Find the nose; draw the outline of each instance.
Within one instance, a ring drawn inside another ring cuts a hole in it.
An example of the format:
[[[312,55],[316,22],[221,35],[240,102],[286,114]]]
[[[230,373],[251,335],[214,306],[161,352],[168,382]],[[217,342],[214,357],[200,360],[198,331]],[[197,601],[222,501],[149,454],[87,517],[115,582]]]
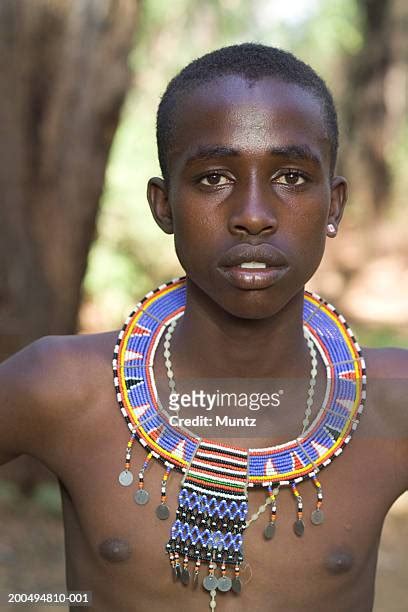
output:
[[[231,204],[231,213],[229,217],[229,229],[232,234],[237,235],[256,235],[260,234],[265,235],[273,234],[277,230],[278,224],[277,218],[272,199],[273,195],[267,186],[263,186],[254,181],[249,185],[236,193],[236,197]]]

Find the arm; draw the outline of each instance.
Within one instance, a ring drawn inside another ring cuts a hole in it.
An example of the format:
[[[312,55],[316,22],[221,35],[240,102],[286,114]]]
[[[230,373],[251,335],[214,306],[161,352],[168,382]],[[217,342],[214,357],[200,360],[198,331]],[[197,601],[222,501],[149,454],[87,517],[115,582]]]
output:
[[[388,411],[393,425],[393,430],[395,437],[395,471],[397,480],[401,487],[401,493],[408,490],[408,350],[402,349],[386,349],[386,364],[384,364],[384,369],[386,378],[385,385],[388,397],[387,404]]]
[[[112,403],[116,406],[112,379],[111,360],[118,331],[99,334],[49,336],[39,339],[4,362],[0,366],[0,465],[22,454],[29,454],[40,460],[57,475],[64,461],[64,453],[81,430],[83,419],[99,409],[99,404],[104,398],[112,396]]]
[[[62,337],[49,337],[39,339],[9,358],[0,365],[0,465],[22,454],[30,454],[47,464],[48,453],[52,444],[52,437],[55,433],[57,415],[52,411],[55,391],[55,382],[54,375],[57,367],[58,355],[61,350]]]
[[[377,442],[385,441],[392,442],[391,446],[393,454],[394,473],[392,475],[398,494],[402,494],[408,487],[408,350],[395,348],[386,348],[382,349],[366,349],[367,359],[367,370],[369,385],[367,395],[375,401],[376,409],[376,420],[381,439]]]

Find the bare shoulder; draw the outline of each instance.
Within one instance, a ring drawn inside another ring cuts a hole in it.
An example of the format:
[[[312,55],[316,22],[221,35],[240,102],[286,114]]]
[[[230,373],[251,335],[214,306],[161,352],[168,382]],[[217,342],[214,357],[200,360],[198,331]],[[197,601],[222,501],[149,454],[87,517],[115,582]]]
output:
[[[399,348],[363,348],[363,353],[365,357],[368,370],[369,368],[371,377],[378,379],[408,379],[408,350]]]
[[[92,393],[92,386],[98,382],[98,375],[101,369],[111,363],[114,347],[118,332],[108,332],[99,334],[84,334],[60,336],[47,336],[39,339],[6,361],[2,367],[6,368],[13,379],[14,384],[20,389],[24,389],[32,400],[39,402],[45,407],[51,405],[53,400],[66,398],[66,404],[73,404],[77,398],[84,399],[87,393]]]
[[[397,348],[382,348],[378,349],[368,348],[363,348],[363,353],[366,362],[367,376],[367,392],[372,398],[376,400],[376,404],[380,406],[389,421],[399,426],[402,418],[408,423],[407,395],[408,385],[408,350]]]
[[[94,385],[98,383],[98,379],[106,367],[110,368],[115,344],[119,331],[94,334],[82,334],[67,336],[48,336],[38,340],[36,349],[38,356],[38,362],[35,367],[40,370],[37,374],[47,374],[47,390],[42,384],[39,390],[54,394],[60,394],[62,388],[67,394],[71,402],[78,394],[82,399],[86,393],[91,393]]]
[[[51,443],[64,421],[71,419],[80,406],[92,406],[92,401],[98,384],[109,372],[118,331],[104,333],[64,336],[49,336],[40,338],[5,361],[0,366],[0,464],[23,453],[31,454],[46,463],[46,450],[51,448]]]
[[[401,492],[408,487],[408,354],[408,350],[397,348],[389,348],[373,349],[363,348],[363,354],[366,360],[367,372],[367,401],[374,412],[374,417],[377,423],[377,428],[381,435],[391,441],[395,459],[395,468],[396,476],[401,485]]]

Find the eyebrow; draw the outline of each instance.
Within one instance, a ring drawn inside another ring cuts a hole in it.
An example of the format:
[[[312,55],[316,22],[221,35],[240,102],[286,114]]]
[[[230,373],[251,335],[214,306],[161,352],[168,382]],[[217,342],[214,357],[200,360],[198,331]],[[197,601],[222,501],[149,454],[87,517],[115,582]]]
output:
[[[317,165],[321,166],[321,159],[311,149],[308,145],[285,145],[283,146],[274,146],[269,148],[268,151],[272,156],[290,158],[303,161],[309,161]],[[233,148],[220,145],[200,145],[185,159],[185,165],[198,161],[215,158],[232,157],[239,157],[242,153],[238,150]]]
[[[313,152],[311,148],[307,145],[286,145],[288,146],[276,147],[272,147],[268,150],[272,155],[277,156],[291,158],[304,161],[309,161],[321,166],[321,161],[320,157]]]
[[[193,151],[186,159],[185,163],[186,165],[195,161],[203,160],[213,158],[231,157],[234,156],[236,157],[240,155],[239,151],[233,148],[220,145],[201,145]]]

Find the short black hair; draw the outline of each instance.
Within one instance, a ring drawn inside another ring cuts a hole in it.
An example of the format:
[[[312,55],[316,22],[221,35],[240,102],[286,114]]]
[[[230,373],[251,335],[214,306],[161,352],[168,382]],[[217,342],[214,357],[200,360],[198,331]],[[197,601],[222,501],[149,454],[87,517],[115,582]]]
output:
[[[257,43],[244,43],[220,48],[194,60],[185,67],[169,82],[158,106],[156,128],[158,155],[162,175],[167,183],[169,179],[168,154],[174,134],[174,114],[182,95],[208,82],[227,75],[239,75],[250,81],[257,81],[266,77],[274,77],[282,81],[295,84],[311,92],[321,104],[327,133],[331,146],[331,172],[333,172],[336,162],[338,146],[338,128],[337,115],[332,95],[324,81],[311,67],[288,52],[281,49]]]

